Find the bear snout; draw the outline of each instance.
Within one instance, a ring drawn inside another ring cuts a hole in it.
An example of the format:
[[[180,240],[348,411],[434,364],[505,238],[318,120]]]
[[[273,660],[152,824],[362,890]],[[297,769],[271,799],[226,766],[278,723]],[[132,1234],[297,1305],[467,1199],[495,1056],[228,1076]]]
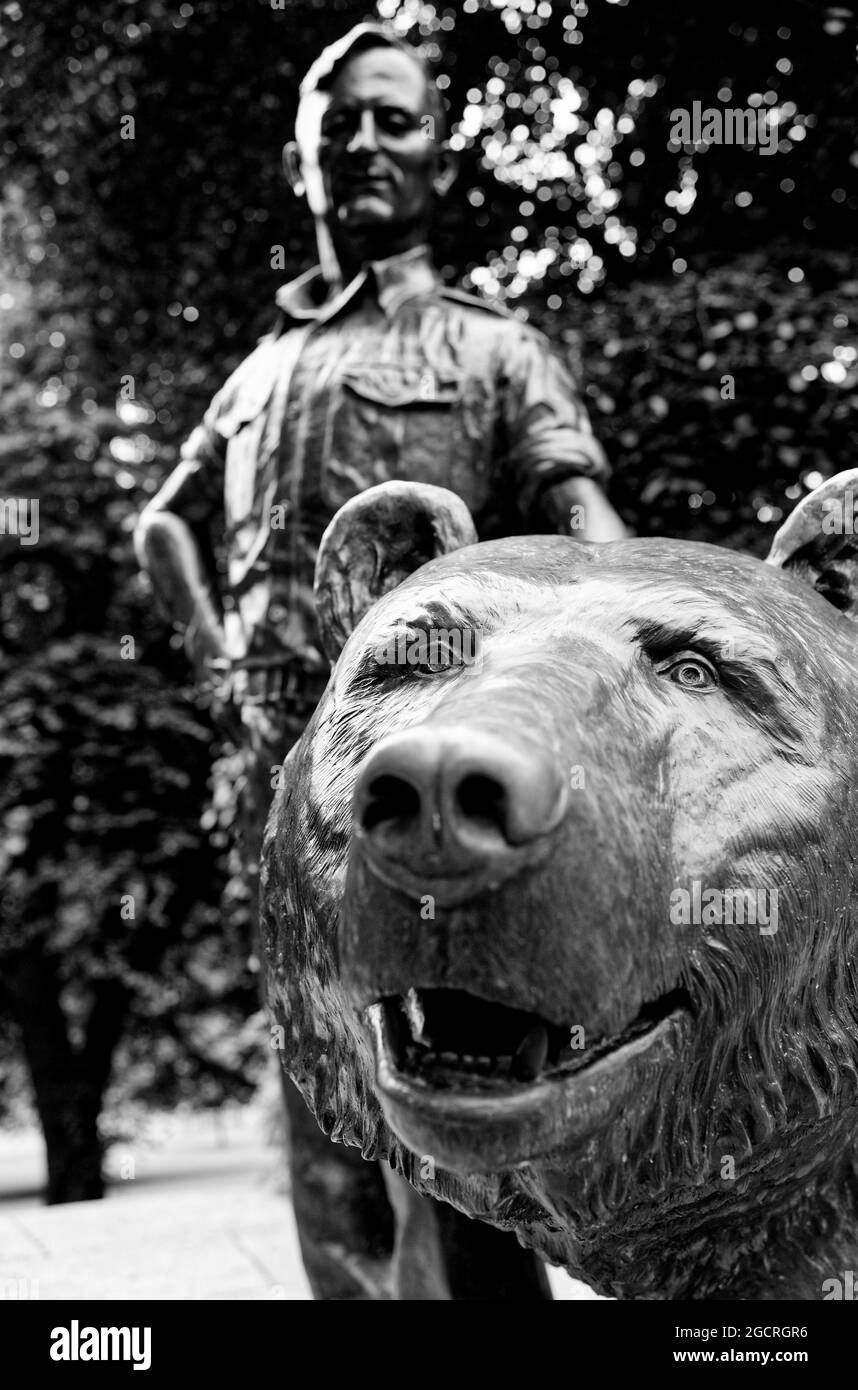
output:
[[[529,739],[463,724],[426,723],[387,736],[378,743],[361,770],[354,796],[354,834],[372,870],[413,898],[439,887],[443,898],[470,896],[500,882],[535,859],[566,812],[568,791],[556,757]]]

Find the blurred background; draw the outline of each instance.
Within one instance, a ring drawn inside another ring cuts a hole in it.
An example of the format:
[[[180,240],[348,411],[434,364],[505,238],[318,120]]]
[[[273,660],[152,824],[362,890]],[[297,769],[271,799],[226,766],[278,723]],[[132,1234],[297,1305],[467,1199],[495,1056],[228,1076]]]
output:
[[[0,498],[39,498],[39,544],[0,534],[0,1197],[42,1192],[52,1204],[95,1198],[132,1177],[159,1144],[186,1178],[251,1115],[273,1142],[280,1129],[267,1022],[258,1007],[258,962],[248,949],[247,907],[230,844],[237,764],[192,688],[181,645],[160,617],[131,552],[134,519],[176,461],[178,447],[228,373],[272,324],[274,290],[314,262],[312,224],[282,183],[279,149],[291,133],[299,80],[324,44],[374,13],[426,45],[450,110],[461,176],[437,218],[434,249],[444,274],[532,319],[560,342],[583,380],[593,424],[614,465],[613,499],[637,532],[690,537],[764,553],[777,523],[808,487],[858,461],[858,268],[855,263],[858,198],[858,22],[851,6],[745,0],[696,7],[659,0],[462,0],[454,5],[402,0],[196,0],[54,0],[38,7],[2,0],[0,25]],[[779,134],[777,150],[670,142],[671,110],[705,107],[763,108]],[[186,1131],[200,1140],[179,1162]]]

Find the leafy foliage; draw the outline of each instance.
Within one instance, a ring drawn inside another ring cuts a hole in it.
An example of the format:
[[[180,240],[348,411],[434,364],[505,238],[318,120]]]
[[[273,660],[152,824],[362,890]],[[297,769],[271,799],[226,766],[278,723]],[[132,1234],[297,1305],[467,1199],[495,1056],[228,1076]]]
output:
[[[60,333],[52,307],[53,285],[35,276],[7,324],[6,345],[30,334],[43,362],[34,377],[7,369],[2,378],[5,430],[0,449],[2,495],[38,503],[38,542],[29,546],[10,533],[0,537],[0,649],[2,653],[0,751],[0,866],[4,882],[0,942],[0,997],[23,1042],[40,1119],[51,1117],[77,1168],[100,1161],[95,1134],[88,1158],[69,1131],[80,1123],[72,1113],[59,1123],[58,1079],[81,1112],[81,1094],[100,1093],[114,1068],[116,1099],[155,1096],[207,1105],[251,1092],[262,1063],[264,1028],[257,1015],[253,1043],[244,1022],[255,1009],[255,981],[248,962],[246,902],[230,893],[229,839],[221,824],[201,825],[201,808],[210,798],[212,726],[188,685],[184,660],[153,607],[131,551],[130,536],[157,444],[138,437],[147,410],[97,403],[93,388],[74,393],[52,359]],[[98,1175],[81,1184],[49,1147],[51,1198],[98,1195]],[[5,245],[11,263],[23,244],[36,245],[23,205],[10,202]],[[20,1074],[13,1072],[6,1102],[20,1110]],[[225,782],[219,801],[235,798],[235,775]],[[5,1051],[11,1040],[7,1022],[2,1032]],[[90,350],[80,330],[78,352]]]
[[[215,1104],[252,1086],[265,1052],[246,937],[247,908],[229,839],[239,772],[234,748],[218,747],[207,711],[195,700],[182,652],[155,611],[130,549],[133,518],[175,462],[176,449],[224,377],[271,322],[274,289],[313,261],[312,227],[281,181],[278,150],[291,133],[299,79],[324,43],[367,15],[368,0],[73,0],[26,8],[7,0],[0,38],[2,241],[0,248],[0,496],[39,499],[40,539],[32,548],[0,534],[2,918],[0,1054],[23,1036],[43,1124],[56,1096],[44,1078],[104,1089],[116,1114],[129,1099]],[[787,0],[776,8],[755,0],[734,8],[548,0],[465,0],[455,7],[418,0],[379,0],[377,10],[435,59],[461,167],[457,189],[438,213],[433,235],[441,268],[543,325],[572,354],[615,469],[614,497],[635,528],[763,551],[782,513],[818,478],[855,462],[857,285],[851,263],[857,192],[855,18],[851,9]],[[732,145],[682,146],[670,140],[671,112],[693,104],[766,110],[779,135],[777,154]],[[20,1074],[10,1068],[0,1107],[20,1108]]]

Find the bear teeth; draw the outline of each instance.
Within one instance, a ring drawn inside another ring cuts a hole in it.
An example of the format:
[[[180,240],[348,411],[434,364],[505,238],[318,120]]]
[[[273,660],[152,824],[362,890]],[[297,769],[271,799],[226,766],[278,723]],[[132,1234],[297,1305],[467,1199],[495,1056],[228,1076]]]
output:
[[[548,1057],[549,1041],[547,1028],[539,1022],[529,1031],[516,1050],[512,1064],[512,1071],[517,1080],[534,1081],[542,1072]]]
[[[495,1057],[484,1055],[461,1054],[450,1051],[439,1052],[421,1045],[407,1045],[405,1056],[407,1070],[418,1072],[433,1069],[468,1073],[478,1076],[492,1076],[496,1078],[511,1077],[522,1079],[516,1075],[513,1067],[514,1057],[508,1054]]]
[[[419,992],[412,987],[403,998],[402,1007],[407,1019],[412,1038],[415,1042],[427,1045],[430,1041],[425,1035],[425,1016]]]

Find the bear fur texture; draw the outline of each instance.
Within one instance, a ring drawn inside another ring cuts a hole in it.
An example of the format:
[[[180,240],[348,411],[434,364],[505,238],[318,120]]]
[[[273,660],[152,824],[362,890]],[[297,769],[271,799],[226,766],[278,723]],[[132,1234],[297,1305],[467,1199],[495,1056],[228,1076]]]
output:
[[[270,816],[263,855],[263,913],[270,1010],[282,1033],[283,1062],[327,1137],[386,1163],[417,1192],[516,1236],[520,1243],[609,1296],[642,1299],[821,1299],[823,1282],[858,1266],[858,886],[858,671],[854,535],[825,523],[858,489],[858,472],[839,475],[803,501],[777,535],[768,563],[709,545],[649,538],[589,546],[560,536],[473,543],[459,501],[438,489],[389,483],[350,502],[333,521],[319,558],[319,610],[335,664],[326,694],[289,761]]]

